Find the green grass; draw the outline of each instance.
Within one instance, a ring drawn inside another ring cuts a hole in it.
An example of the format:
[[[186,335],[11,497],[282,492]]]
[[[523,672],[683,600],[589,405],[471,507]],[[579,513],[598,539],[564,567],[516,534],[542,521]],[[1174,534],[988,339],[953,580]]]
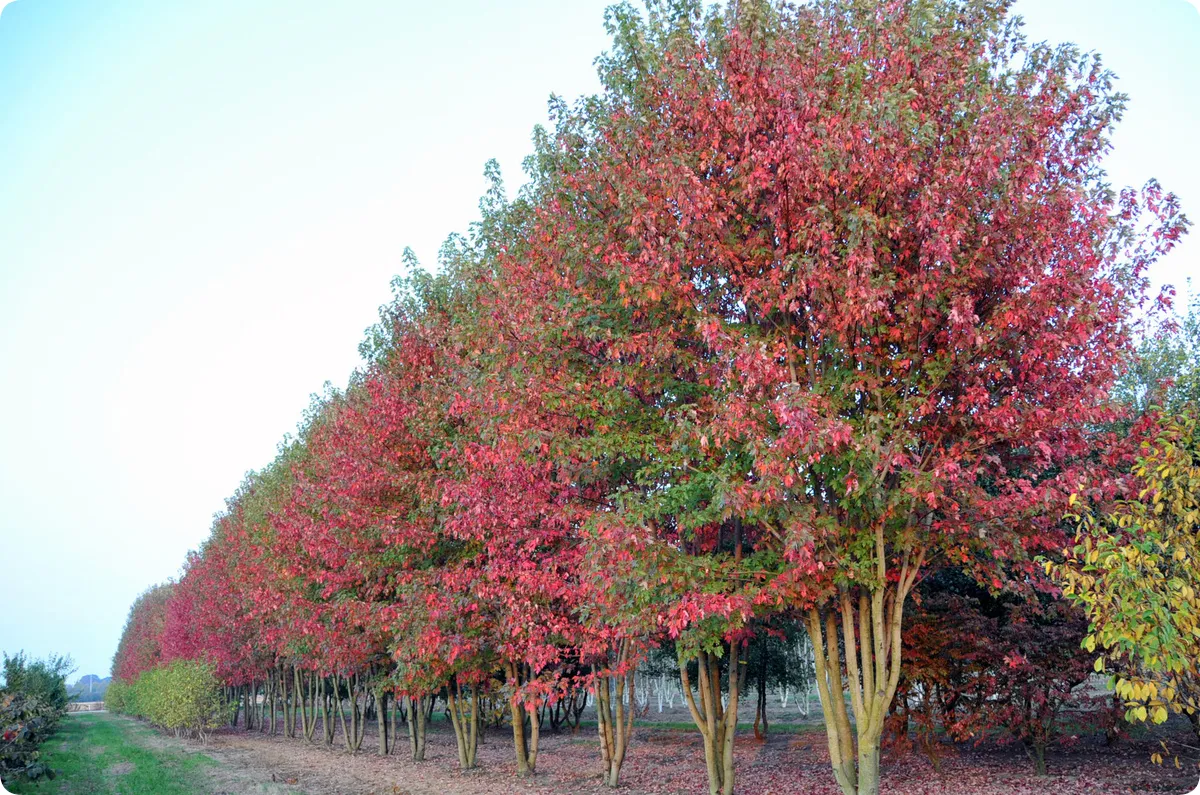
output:
[[[179,749],[153,749],[146,746],[145,739],[154,735],[151,730],[133,721],[107,713],[80,713],[68,715],[62,722],[58,731],[43,747],[44,759],[57,774],[55,779],[4,785],[14,794],[38,794],[113,793],[117,795],[191,795],[204,789],[201,768],[218,763],[203,754],[189,753]],[[120,775],[110,773],[110,768],[124,763],[133,767]]]

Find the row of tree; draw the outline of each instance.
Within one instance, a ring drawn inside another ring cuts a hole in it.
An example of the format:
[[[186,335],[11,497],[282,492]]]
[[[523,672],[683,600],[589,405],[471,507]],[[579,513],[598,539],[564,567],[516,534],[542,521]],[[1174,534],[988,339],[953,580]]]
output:
[[[594,691],[605,781],[615,787],[631,736],[633,671],[651,646],[673,643],[686,705],[702,738],[710,793],[734,791],[734,735],[750,640],[782,622],[802,627],[810,640],[834,776],[845,794],[879,792],[881,740],[902,682],[906,605],[928,572],[950,566],[991,590],[1030,595],[1050,586],[1040,555],[1060,564],[1077,528],[1065,515],[1140,497],[1129,476],[1140,432],[1114,433],[1121,411],[1109,397],[1147,307],[1145,271],[1186,231],[1176,200],[1156,185],[1114,196],[1099,165],[1124,102],[1094,56],[1026,41],[1003,0],[821,0],[796,7],[756,0],[710,8],[691,0],[610,9],[611,50],[597,60],[605,91],[572,106],[552,101],[553,131],[537,130],[525,188],[510,202],[492,164],[479,222],[443,247],[437,276],[411,268],[362,347],[365,363],[344,391],[322,395],[272,465],[248,477],[173,587],[149,592],[133,612],[113,668],[122,680],[174,658],[206,660],[249,709],[277,698],[310,711],[336,709],[350,750],[360,743],[367,710],[376,711],[385,753],[388,699],[411,720],[412,755],[420,759],[428,698],[443,693],[463,768],[474,766],[481,698],[499,678],[510,714],[518,772],[536,770],[541,711],[583,687]]]

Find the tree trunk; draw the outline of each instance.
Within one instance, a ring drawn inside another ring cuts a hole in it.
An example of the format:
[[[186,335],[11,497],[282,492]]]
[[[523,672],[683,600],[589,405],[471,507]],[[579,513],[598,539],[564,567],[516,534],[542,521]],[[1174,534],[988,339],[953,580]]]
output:
[[[352,681],[348,676],[347,683],[351,705],[351,725],[352,735],[349,739],[349,750],[355,754],[360,749],[365,731],[365,719],[364,710],[360,710],[358,700],[360,690],[358,674],[354,674]]]
[[[514,743],[517,759],[517,775],[523,777],[533,775],[536,771],[540,724],[538,712],[527,710],[521,698],[520,689],[522,682],[521,672],[524,666],[509,661],[506,667],[511,692],[509,698],[510,713],[513,731]],[[527,716],[531,727],[528,738],[526,732],[526,720]]]
[[[425,757],[427,716],[427,702],[433,699],[429,696],[414,697],[410,696],[408,700],[408,710],[407,717],[411,756],[412,761],[416,762],[423,761]]]
[[[322,675],[319,679],[319,696],[321,704],[323,737],[326,745],[332,745],[334,739],[335,727],[331,720],[331,699],[326,681],[326,677]]]
[[[880,750],[885,721],[899,683],[901,660],[901,636],[904,602],[915,583],[925,556],[924,550],[905,552],[898,576],[889,583],[882,524],[875,531],[875,576],[873,582],[839,588],[836,599],[806,612],[806,626],[814,651],[814,668],[822,706],[834,777],[844,795],[879,795],[880,782]],[[847,689],[854,718],[854,734],[844,700]],[[839,649],[839,618],[842,644]]]
[[[263,680],[261,687],[261,702],[256,694],[257,709],[258,713],[257,717],[258,729],[260,733],[266,733],[269,726],[267,719],[268,696],[269,694],[268,680]]]
[[[299,669],[294,668],[294,690],[299,702],[301,726],[305,740],[311,741],[316,723],[316,706],[312,683],[308,672],[301,673]],[[311,717],[308,708],[309,698],[313,698],[313,709]]]
[[[766,711],[767,707],[767,684],[768,662],[767,656],[769,647],[768,639],[764,633],[761,641],[760,652],[760,662],[757,680],[757,697],[754,728],[754,732],[756,740],[765,741],[769,728]]]
[[[296,686],[297,679],[295,675],[296,670],[294,665],[291,670],[291,676],[286,675],[286,667],[281,674],[281,682],[284,686],[285,704],[285,729],[288,737],[295,738],[297,734],[298,718],[298,707],[297,700],[299,690]]]
[[[232,697],[229,699],[233,701],[233,719],[229,723],[230,727],[238,728],[238,713],[241,712],[241,687],[234,687],[232,690]]]
[[[277,701],[278,693],[277,670],[273,668],[269,675],[269,680],[268,688],[269,692],[270,718],[270,735],[273,736],[277,733]]]
[[[401,714],[405,708],[403,706],[404,702],[403,697],[397,692],[393,692],[393,708],[391,714],[391,726],[390,731],[392,739],[390,753],[396,753],[399,746],[399,722]]]
[[[237,728],[239,717],[239,713],[241,709],[243,687],[239,686],[233,689],[233,703],[234,707],[231,724],[232,728]]]
[[[458,748],[460,770],[468,770],[475,766],[478,741],[478,687],[474,685],[470,688],[469,705],[464,703],[463,692],[456,678],[452,678],[447,687],[447,705]],[[422,726],[422,740],[424,730]]]
[[[1034,738],[1025,741],[1025,748],[1027,755],[1034,764],[1036,776],[1046,776],[1048,772],[1046,756],[1046,745],[1045,741]]]
[[[607,786],[615,788],[619,785],[620,772],[632,734],[635,698],[635,686],[634,671],[629,668],[631,642],[626,639],[621,641],[615,650],[610,650],[609,670],[597,679],[596,690],[596,710],[601,749],[604,782]],[[628,692],[629,706],[627,710],[624,703],[626,692]]]
[[[387,755],[388,751],[387,712],[386,694],[381,684],[376,690],[376,694],[378,737],[378,746],[377,753],[382,756]]]
[[[727,674],[728,704],[722,701],[721,656],[704,650],[696,658],[698,666],[698,699],[693,691],[687,667],[688,662],[681,647],[677,647],[683,696],[694,722],[702,735],[710,795],[731,795],[734,789],[734,762],[733,753],[739,695],[744,686],[745,664],[740,659],[738,644],[731,642],[728,647],[729,659]]]

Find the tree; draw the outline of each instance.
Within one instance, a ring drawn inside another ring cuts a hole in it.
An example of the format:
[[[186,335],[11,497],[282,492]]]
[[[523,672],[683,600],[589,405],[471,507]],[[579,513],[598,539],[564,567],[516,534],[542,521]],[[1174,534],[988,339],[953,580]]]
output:
[[[1126,720],[1164,723],[1171,711],[1188,716],[1200,740],[1200,438],[1196,416],[1163,417],[1156,425],[1156,433],[1142,443],[1143,452],[1133,472],[1139,486],[1135,496],[1119,501],[1106,512],[1088,511],[1081,514],[1074,544],[1061,564],[1047,563],[1047,569],[1061,582],[1065,596],[1084,609],[1091,626],[1082,646],[1102,653],[1095,666],[1099,672],[1113,666],[1117,695],[1126,702]]]
[[[1169,414],[1178,414],[1200,405],[1200,293],[1192,292],[1192,285],[1189,279],[1189,299],[1180,317],[1167,316],[1153,332],[1144,337],[1131,361],[1118,381],[1114,397],[1129,406],[1134,417],[1151,412],[1155,407],[1163,409]]]
[[[899,681],[904,603],[930,558],[949,558],[990,579],[997,560],[1017,571],[1064,539],[1051,511],[1065,501],[1087,448],[1086,425],[1109,416],[1103,400],[1129,340],[1128,312],[1141,301],[1146,266],[1171,247],[1185,227],[1176,202],[1156,185],[1113,198],[1098,164],[1123,103],[1100,64],[1072,48],[1028,44],[1006,19],[1007,3],[862,3],[828,1],[788,9],[749,1],[706,12],[699,3],[652,3],[645,22],[626,6],[611,14],[615,48],[600,62],[606,93],[561,114],[556,139],[533,160],[553,173],[537,183],[548,197],[525,247],[542,284],[558,281],[551,305],[573,309],[564,329],[588,329],[600,387],[614,387],[596,422],[616,435],[646,430],[652,456],[632,459],[636,488],[619,491],[604,531],[660,577],[646,580],[639,598],[684,639],[683,655],[700,659],[701,698],[726,690],[735,706],[741,674],[719,660],[740,659],[741,626],[760,609],[801,609],[818,658],[817,672],[835,776],[844,792],[877,793],[882,726]],[[692,713],[706,741],[711,792],[732,790],[732,729],[718,701]],[[618,404],[618,391],[643,405]]]
[[[1107,714],[1094,710],[1093,697],[1081,686],[1090,677],[1096,655],[1079,648],[1088,626],[1081,611],[1059,596],[1050,582],[1036,580],[1020,592],[992,592],[957,569],[942,569],[925,581],[914,596],[910,622],[903,639],[905,666],[895,723],[903,734],[915,720],[918,741],[936,766],[938,761],[939,728],[950,740],[987,739],[1022,743],[1039,774],[1047,773],[1046,750],[1062,736],[1063,712],[1070,709],[1075,720],[1104,719]]]
[[[164,628],[166,624],[168,604],[175,586],[172,582],[150,587],[137,597],[131,608],[114,656],[112,667],[114,680],[132,681],[143,671],[154,668],[164,661],[162,644]]]

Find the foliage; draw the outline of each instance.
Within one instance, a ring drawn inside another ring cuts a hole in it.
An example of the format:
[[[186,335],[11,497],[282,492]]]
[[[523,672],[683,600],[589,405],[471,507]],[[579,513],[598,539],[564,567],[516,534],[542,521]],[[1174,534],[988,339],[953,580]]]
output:
[[[1142,443],[1143,452],[1133,472],[1137,480],[1137,495],[1119,502],[1109,510],[1082,513],[1074,545],[1063,564],[1047,564],[1068,598],[1085,609],[1091,628],[1082,646],[1102,653],[1095,667],[1099,671],[1114,669],[1117,694],[1126,702],[1126,720],[1164,723],[1171,711],[1191,717],[1200,737],[1200,438],[1196,416],[1162,416],[1153,435]]]
[[[754,633],[801,623],[810,639],[834,777],[846,795],[878,793],[882,726],[901,679],[906,604],[931,559],[992,587],[1030,592],[1036,554],[1067,544],[1061,513],[1075,484],[1090,478],[1106,496],[1116,491],[1091,431],[1116,416],[1107,394],[1131,347],[1149,268],[1187,229],[1175,198],[1155,184],[1113,195],[1100,164],[1124,102],[1096,57],[1026,41],[1003,0],[736,2],[710,8],[695,0],[651,0],[644,18],[628,4],[608,12],[613,48],[598,60],[603,91],[572,106],[553,102],[554,129],[537,131],[527,187],[511,202],[492,163],[478,223],[443,246],[436,277],[411,267],[362,347],[365,361],[345,389],[319,395],[272,465],[247,477],[176,584],[147,592],[134,607],[114,665],[118,703],[134,712],[165,709],[154,688],[182,660],[203,661],[223,686],[276,693],[281,670],[322,695],[330,679],[358,727],[359,706],[390,688],[413,699],[445,693],[464,769],[474,764],[481,693],[507,700],[518,774],[536,770],[541,708],[589,685],[612,710],[600,718],[605,781],[615,787],[631,724],[620,694],[646,650],[670,641],[687,706],[703,742],[710,794],[733,792],[736,712],[753,661],[763,685],[772,680],[770,643],[754,651]],[[980,704],[1038,707],[1008,716],[1017,737],[1044,746],[1081,654],[1059,655],[1072,630],[1064,614],[1024,593],[1025,603],[976,626],[990,658],[972,677],[991,677]]]
[[[814,647],[835,776],[845,793],[878,791],[879,736],[900,675],[903,606],[928,557],[947,557],[988,581],[1002,564],[1019,577],[1035,554],[1065,541],[1056,513],[1088,463],[1088,427],[1110,416],[1105,393],[1130,341],[1129,311],[1141,303],[1145,271],[1186,229],[1176,201],[1154,184],[1113,197],[1099,163],[1124,102],[1098,61],[1073,49],[1029,44],[1000,3],[814,3],[791,7],[749,2],[706,11],[699,3],[650,4],[646,20],[624,6],[609,16],[616,47],[600,61],[605,95],[557,113],[558,130],[536,153],[538,206],[528,234],[505,252],[521,289],[503,293],[507,328],[548,328],[529,353],[542,384],[596,428],[588,440],[600,476],[621,471],[611,509],[595,516],[601,577],[628,596],[624,612],[633,627],[648,613],[680,641],[681,656],[701,658],[701,694],[721,678],[734,706],[738,667],[706,658],[739,659],[747,621],[774,610],[803,610]],[[709,759],[710,792],[732,789],[731,737],[715,704],[693,712]]]
[[[24,779],[35,780],[44,777],[54,778],[55,772],[43,761],[40,747],[54,731],[64,711],[38,697],[18,692],[0,694],[0,780],[11,782]]]
[[[142,672],[150,669],[163,662],[162,640],[167,608],[174,586],[171,582],[150,587],[136,598],[131,608],[114,656],[112,670],[114,679],[129,681],[136,678]]]
[[[67,678],[75,669],[74,663],[69,656],[52,656],[38,660],[31,660],[25,656],[24,652],[19,652],[12,657],[4,655],[3,672],[5,681],[0,693],[13,694],[19,693],[31,698],[35,698],[55,710],[64,711],[70,699],[66,685]]]
[[[3,655],[4,686],[0,688],[0,778],[7,782],[54,777],[54,771],[43,761],[40,747],[56,729],[65,712],[69,699],[65,679],[74,669],[71,658],[63,656],[51,656],[43,660],[29,660],[22,651],[13,656]]]
[[[1046,774],[1046,751],[1051,744],[1068,736],[1062,732],[1068,718],[1077,726],[1103,717],[1084,685],[1092,672],[1096,655],[1079,651],[1088,626],[1082,613],[1067,602],[1044,594],[992,594],[956,570],[943,571],[921,588],[911,627],[904,637],[906,665],[902,702],[904,722],[914,724],[922,749],[938,763],[938,730],[957,740],[994,738],[1023,744],[1039,773]]]
[[[1129,365],[1119,380],[1114,395],[1117,399],[1130,406],[1135,415],[1147,414],[1157,406],[1169,414],[1177,414],[1200,407],[1200,292],[1190,292],[1190,297],[1180,317],[1168,317],[1150,334],[1143,339]],[[1189,292],[1194,288],[1189,280]]]
[[[131,682],[115,682],[110,686],[106,707],[112,711],[145,719],[165,729],[206,739],[209,732],[228,722],[229,706],[225,701],[212,665],[195,661],[176,660],[142,672]]]

